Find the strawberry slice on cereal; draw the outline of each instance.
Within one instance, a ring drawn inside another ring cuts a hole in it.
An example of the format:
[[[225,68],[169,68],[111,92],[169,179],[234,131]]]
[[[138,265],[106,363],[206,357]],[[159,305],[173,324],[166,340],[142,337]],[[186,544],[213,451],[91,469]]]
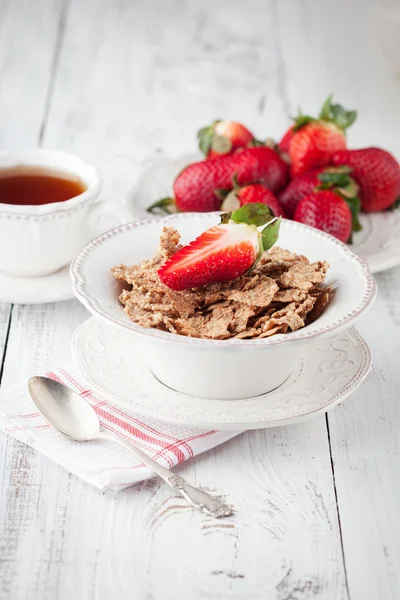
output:
[[[221,223],[207,230],[189,244],[181,249],[162,265],[158,272],[160,280],[168,287],[176,291],[199,287],[207,284],[232,281],[249,271],[257,262],[264,251],[272,247],[278,238],[281,219],[276,217],[268,205],[252,202],[231,213],[225,213],[221,215]],[[266,225],[261,231],[257,228]]]

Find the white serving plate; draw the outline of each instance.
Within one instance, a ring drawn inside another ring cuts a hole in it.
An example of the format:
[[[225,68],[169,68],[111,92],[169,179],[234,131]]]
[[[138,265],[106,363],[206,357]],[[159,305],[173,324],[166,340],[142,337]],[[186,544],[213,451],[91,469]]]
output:
[[[165,386],[156,379],[141,351],[140,337],[132,344],[131,334],[95,318],[90,318],[75,330],[72,342],[72,353],[75,365],[91,387],[107,397],[111,404],[122,407],[132,413],[170,423],[209,429],[240,430],[272,427],[297,423],[325,412],[346,398],[360,385],[367,375],[371,366],[371,356],[368,346],[353,327],[330,339],[319,339],[308,344],[302,358],[295,364],[287,380],[277,389],[264,395],[233,401],[200,398],[179,393]]]
[[[355,234],[351,249],[367,263],[374,274],[391,268],[400,264],[400,209],[397,210],[371,214],[362,214],[360,218],[363,228],[361,232]],[[150,159],[145,163],[138,179],[128,195],[128,204],[135,219],[140,220],[148,219],[150,215],[145,209],[158,199],[172,195],[172,184],[177,174],[189,163],[203,159],[200,154],[195,155],[187,155],[174,159],[169,158],[165,155]]]

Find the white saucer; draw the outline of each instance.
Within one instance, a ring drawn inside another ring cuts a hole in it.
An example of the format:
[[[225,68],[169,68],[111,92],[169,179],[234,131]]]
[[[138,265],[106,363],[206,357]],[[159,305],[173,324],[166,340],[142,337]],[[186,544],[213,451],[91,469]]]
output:
[[[331,339],[323,339],[317,342],[310,341],[305,347],[304,357],[294,368],[287,381],[274,391],[264,395],[240,400],[225,401],[199,398],[182,394],[164,386],[153,375],[140,353],[140,345],[131,334],[95,318],[90,318],[75,331],[72,342],[72,354],[77,367],[92,388],[105,395],[111,402],[139,415],[151,417],[166,422],[200,428],[234,430],[264,428],[296,423],[327,411],[345,398],[356,389],[368,374],[371,364],[371,355],[367,345],[353,327]]]
[[[47,276],[31,278],[25,277],[14,277],[0,273],[0,302],[14,303],[18,304],[36,304],[41,303],[56,302],[69,299],[74,297],[69,271],[69,265],[55,273]]]
[[[400,265],[400,209],[391,211],[371,214],[363,214],[359,217],[364,230],[355,234],[351,249],[367,262],[373,274]],[[194,154],[172,159],[164,155],[154,158],[148,159],[143,166],[138,179],[128,195],[128,204],[136,220],[148,219],[150,215],[145,209],[158,199],[172,195],[172,184],[177,174],[188,164],[195,161],[202,160],[202,155]]]

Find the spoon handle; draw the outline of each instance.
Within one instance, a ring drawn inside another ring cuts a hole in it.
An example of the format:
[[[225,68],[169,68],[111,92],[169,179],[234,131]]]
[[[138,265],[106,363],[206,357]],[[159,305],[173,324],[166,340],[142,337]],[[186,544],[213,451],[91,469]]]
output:
[[[158,475],[173,489],[179,492],[187,501],[190,505],[204,513],[216,517],[222,517],[229,516],[233,513],[232,509],[217,497],[213,496],[206,492],[190,485],[180,476],[173,473],[159,464],[132,443],[125,440],[115,435],[101,431],[97,438],[112,441],[118,444],[131,452]]]

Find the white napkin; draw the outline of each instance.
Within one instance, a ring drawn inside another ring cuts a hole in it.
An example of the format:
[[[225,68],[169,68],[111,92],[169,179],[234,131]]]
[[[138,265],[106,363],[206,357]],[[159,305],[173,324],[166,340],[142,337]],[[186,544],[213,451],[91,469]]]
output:
[[[142,464],[138,464],[134,456],[116,444],[107,441],[75,442],[67,439],[47,423],[37,410],[29,395],[26,382],[0,392],[0,430],[32,447],[77,476],[101,489],[109,488],[119,490],[142,480],[153,477],[154,473]],[[110,405],[106,398],[88,388],[82,378],[70,367],[45,373],[50,377],[64,383],[76,391],[94,407],[104,428],[132,442],[165,467],[170,468],[228,440],[241,432],[203,431],[165,424],[146,418],[137,417],[124,410]]]

